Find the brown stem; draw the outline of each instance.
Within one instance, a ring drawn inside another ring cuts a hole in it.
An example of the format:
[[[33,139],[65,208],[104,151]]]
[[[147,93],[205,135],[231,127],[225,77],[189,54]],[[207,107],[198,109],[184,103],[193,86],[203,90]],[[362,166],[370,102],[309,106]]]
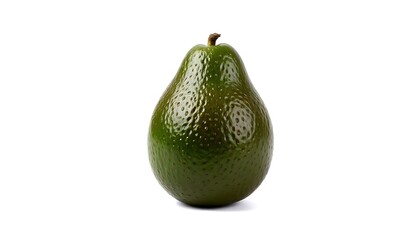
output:
[[[221,35],[217,33],[212,33],[214,34],[210,34],[208,38],[208,46],[215,46],[216,41]]]

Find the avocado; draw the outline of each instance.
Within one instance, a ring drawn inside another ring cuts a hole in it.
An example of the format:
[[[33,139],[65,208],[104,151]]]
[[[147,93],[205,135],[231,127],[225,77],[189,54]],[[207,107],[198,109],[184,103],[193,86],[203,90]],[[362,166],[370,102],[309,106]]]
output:
[[[202,207],[223,206],[242,200],[251,194],[261,184],[269,169],[273,150],[273,132],[268,112],[262,100],[250,81],[243,63],[238,53],[228,44],[214,44],[221,34],[214,33],[209,36],[207,45],[196,45],[187,53],[176,75],[163,94],[154,110],[150,125],[148,136],[148,148],[151,167],[158,181],[168,193],[178,200],[189,205]]]

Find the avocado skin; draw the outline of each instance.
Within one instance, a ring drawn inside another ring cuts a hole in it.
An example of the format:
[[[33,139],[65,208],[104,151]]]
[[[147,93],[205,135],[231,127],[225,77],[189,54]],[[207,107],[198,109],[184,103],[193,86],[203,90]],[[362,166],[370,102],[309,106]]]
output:
[[[261,184],[269,169],[273,150],[273,134],[269,115],[263,102],[250,81],[241,58],[235,50],[227,44],[221,44],[214,46],[197,45],[188,52],[177,73],[159,101],[154,111],[149,128],[148,145],[150,163],[155,176],[159,182],[167,192],[180,201],[190,205],[203,207],[227,205],[241,200],[247,197]]]

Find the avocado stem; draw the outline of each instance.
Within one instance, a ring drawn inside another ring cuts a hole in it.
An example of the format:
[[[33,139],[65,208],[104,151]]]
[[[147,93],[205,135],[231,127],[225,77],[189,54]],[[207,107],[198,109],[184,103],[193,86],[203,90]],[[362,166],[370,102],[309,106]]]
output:
[[[215,46],[216,41],[221,35],[222,34],[214,33],[212,34],[210,34],[208,38],[208,46]]]

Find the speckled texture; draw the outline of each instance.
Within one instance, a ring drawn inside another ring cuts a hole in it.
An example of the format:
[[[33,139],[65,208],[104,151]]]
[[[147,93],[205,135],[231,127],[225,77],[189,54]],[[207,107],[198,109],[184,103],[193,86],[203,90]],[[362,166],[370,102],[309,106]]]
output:
[[[151,165],[155,175],[162,186],[175,198],[190,205],[207,206],[225,205],[241,200],[249,195],[261,184],[269,169],[273,148],[273,138],[272,129],[268,113],[262,101],[252,85],[241,60],[236,51],[230,46],[226,44],[220,44],[216,46],[208,46],[198,45],[191,49],[183,61],[175,77],[166,90],[157,105],[152,118],[149,133],[149,156]]]

